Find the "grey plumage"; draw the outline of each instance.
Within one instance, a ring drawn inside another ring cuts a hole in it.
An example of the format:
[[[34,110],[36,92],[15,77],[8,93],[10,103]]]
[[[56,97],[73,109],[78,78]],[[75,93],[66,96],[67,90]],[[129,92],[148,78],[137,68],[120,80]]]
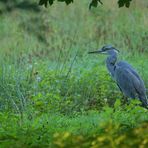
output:
[[[106,65],[109,72],[111,76],[115,81],[120,89],[123,93],[124,95],[130,98],[139,98],[139,99],[142,103],[143,106],[146,107],[148,106],[148,100],[146,94],[146,89],[143,81],[140,76],[139,76],[137,72],[131,65],[124,61],[121,61],[117,62],[117,55],[119,52],[119,50],[118,50],[112,46],[104,46],[99,50],[91,52],[88,53],[100,53],[107,54],[108,56],[106,60]]]

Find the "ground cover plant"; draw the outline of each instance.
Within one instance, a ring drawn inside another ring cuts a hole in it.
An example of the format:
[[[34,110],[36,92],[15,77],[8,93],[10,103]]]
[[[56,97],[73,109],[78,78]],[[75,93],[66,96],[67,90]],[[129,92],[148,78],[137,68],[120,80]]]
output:
[[[115,83],[110,77],[105,66],[105,56],[99,55],[87,55],[88,51],[92,51],[106,44],[112,44],[120,50],[119,59],[125,60],[135,67],[140,75],[143,79],[148,89],[148,71],[147,67],[148,59],[148,44],[147,40],[148,36],[147,4],[147,0],[131,2],[130,8],[118,8],[117,4],[112,0],[109,2],[104,0],[103,5],[99,7],[88,10],[88,1],[83,0],[81,1],[76,0],[73,4],[67,6],[63,3],[55,3],[51,8],[46,8],[36,5],[35,0],[25,2],[17,0],[10,4],[0,1],[0,97],[0,147],[4,148],[15,147],[88,147],[96,148],[99,147],[137,147],[146,148],[148,145],[148,113],[146,109],[141,107],[139,101],[133,100],[129,103],[127,103]]]

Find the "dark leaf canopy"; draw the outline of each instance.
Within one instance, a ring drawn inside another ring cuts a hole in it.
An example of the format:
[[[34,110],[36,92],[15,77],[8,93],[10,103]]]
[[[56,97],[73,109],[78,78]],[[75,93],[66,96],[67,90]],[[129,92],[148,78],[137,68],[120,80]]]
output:
[[[130,6],[130,2],[133,0],[118,0],[118,6],[121,7],[125,7],[123,6],[128,7]],[[91,7],[97,7],[99,3],[102,4],[104,3],[102,1],[104,0],[90,0],[89,9],[91,9]],[[53,4],[55,0],[39,0],[39,5],[44,5],[46,7],[49,5],[47,4],[52,5]],[[73,3],[74,0],[56,0],[60,2],[65,2],[67,5],[71,3]]]

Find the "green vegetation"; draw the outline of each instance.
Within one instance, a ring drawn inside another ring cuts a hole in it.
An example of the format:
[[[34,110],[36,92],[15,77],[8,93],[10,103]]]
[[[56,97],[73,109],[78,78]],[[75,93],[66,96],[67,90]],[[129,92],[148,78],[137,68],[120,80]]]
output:
[[[139,102],[134,100],[129,104],[127,103],[113,80],[110,77],[105,66],[105,56],[99,55],[88,55],[87,52],[99,48],[106,44],[112,44],[120,50],[119,58],[127,61],[135,67],[144,80],[148,89],[148,71],[147,67],[148,59],[147,39],[148,35],[148,26],[146,0],[141,1],[137,0],[128,8],[118,9],[116,2],[104,0],[104,5],[100,7],[88,11],[88,0],[75,1],[72,5],[67,6],[62,3],[55,4],[48,9],[39,6],[32,9],[27,9],[26,5],[18,5],[20,1],[16,0],[13,9],[9,10],[3,2],[0,3],[0,72],[0,147],[4,148],[35,147],[90,147],[94,148],[103,147],[137,147],[146,148],[148,145],[148,114],[147,110],[139,106]],[[36,0],[30,1],[35,2]]]

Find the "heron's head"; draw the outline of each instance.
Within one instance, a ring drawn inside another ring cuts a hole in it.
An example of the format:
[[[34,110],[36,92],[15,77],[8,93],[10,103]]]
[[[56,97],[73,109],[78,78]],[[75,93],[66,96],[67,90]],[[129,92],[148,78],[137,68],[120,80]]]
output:
[[[119,53],[119,50],[118,50],[112,46],[110,45],[105,45],[107,46],[103,46],[101,49],[95,50],[97,51],[88,52],[89,54],[94,53],[104,54],[111,55],[115,55]]]

